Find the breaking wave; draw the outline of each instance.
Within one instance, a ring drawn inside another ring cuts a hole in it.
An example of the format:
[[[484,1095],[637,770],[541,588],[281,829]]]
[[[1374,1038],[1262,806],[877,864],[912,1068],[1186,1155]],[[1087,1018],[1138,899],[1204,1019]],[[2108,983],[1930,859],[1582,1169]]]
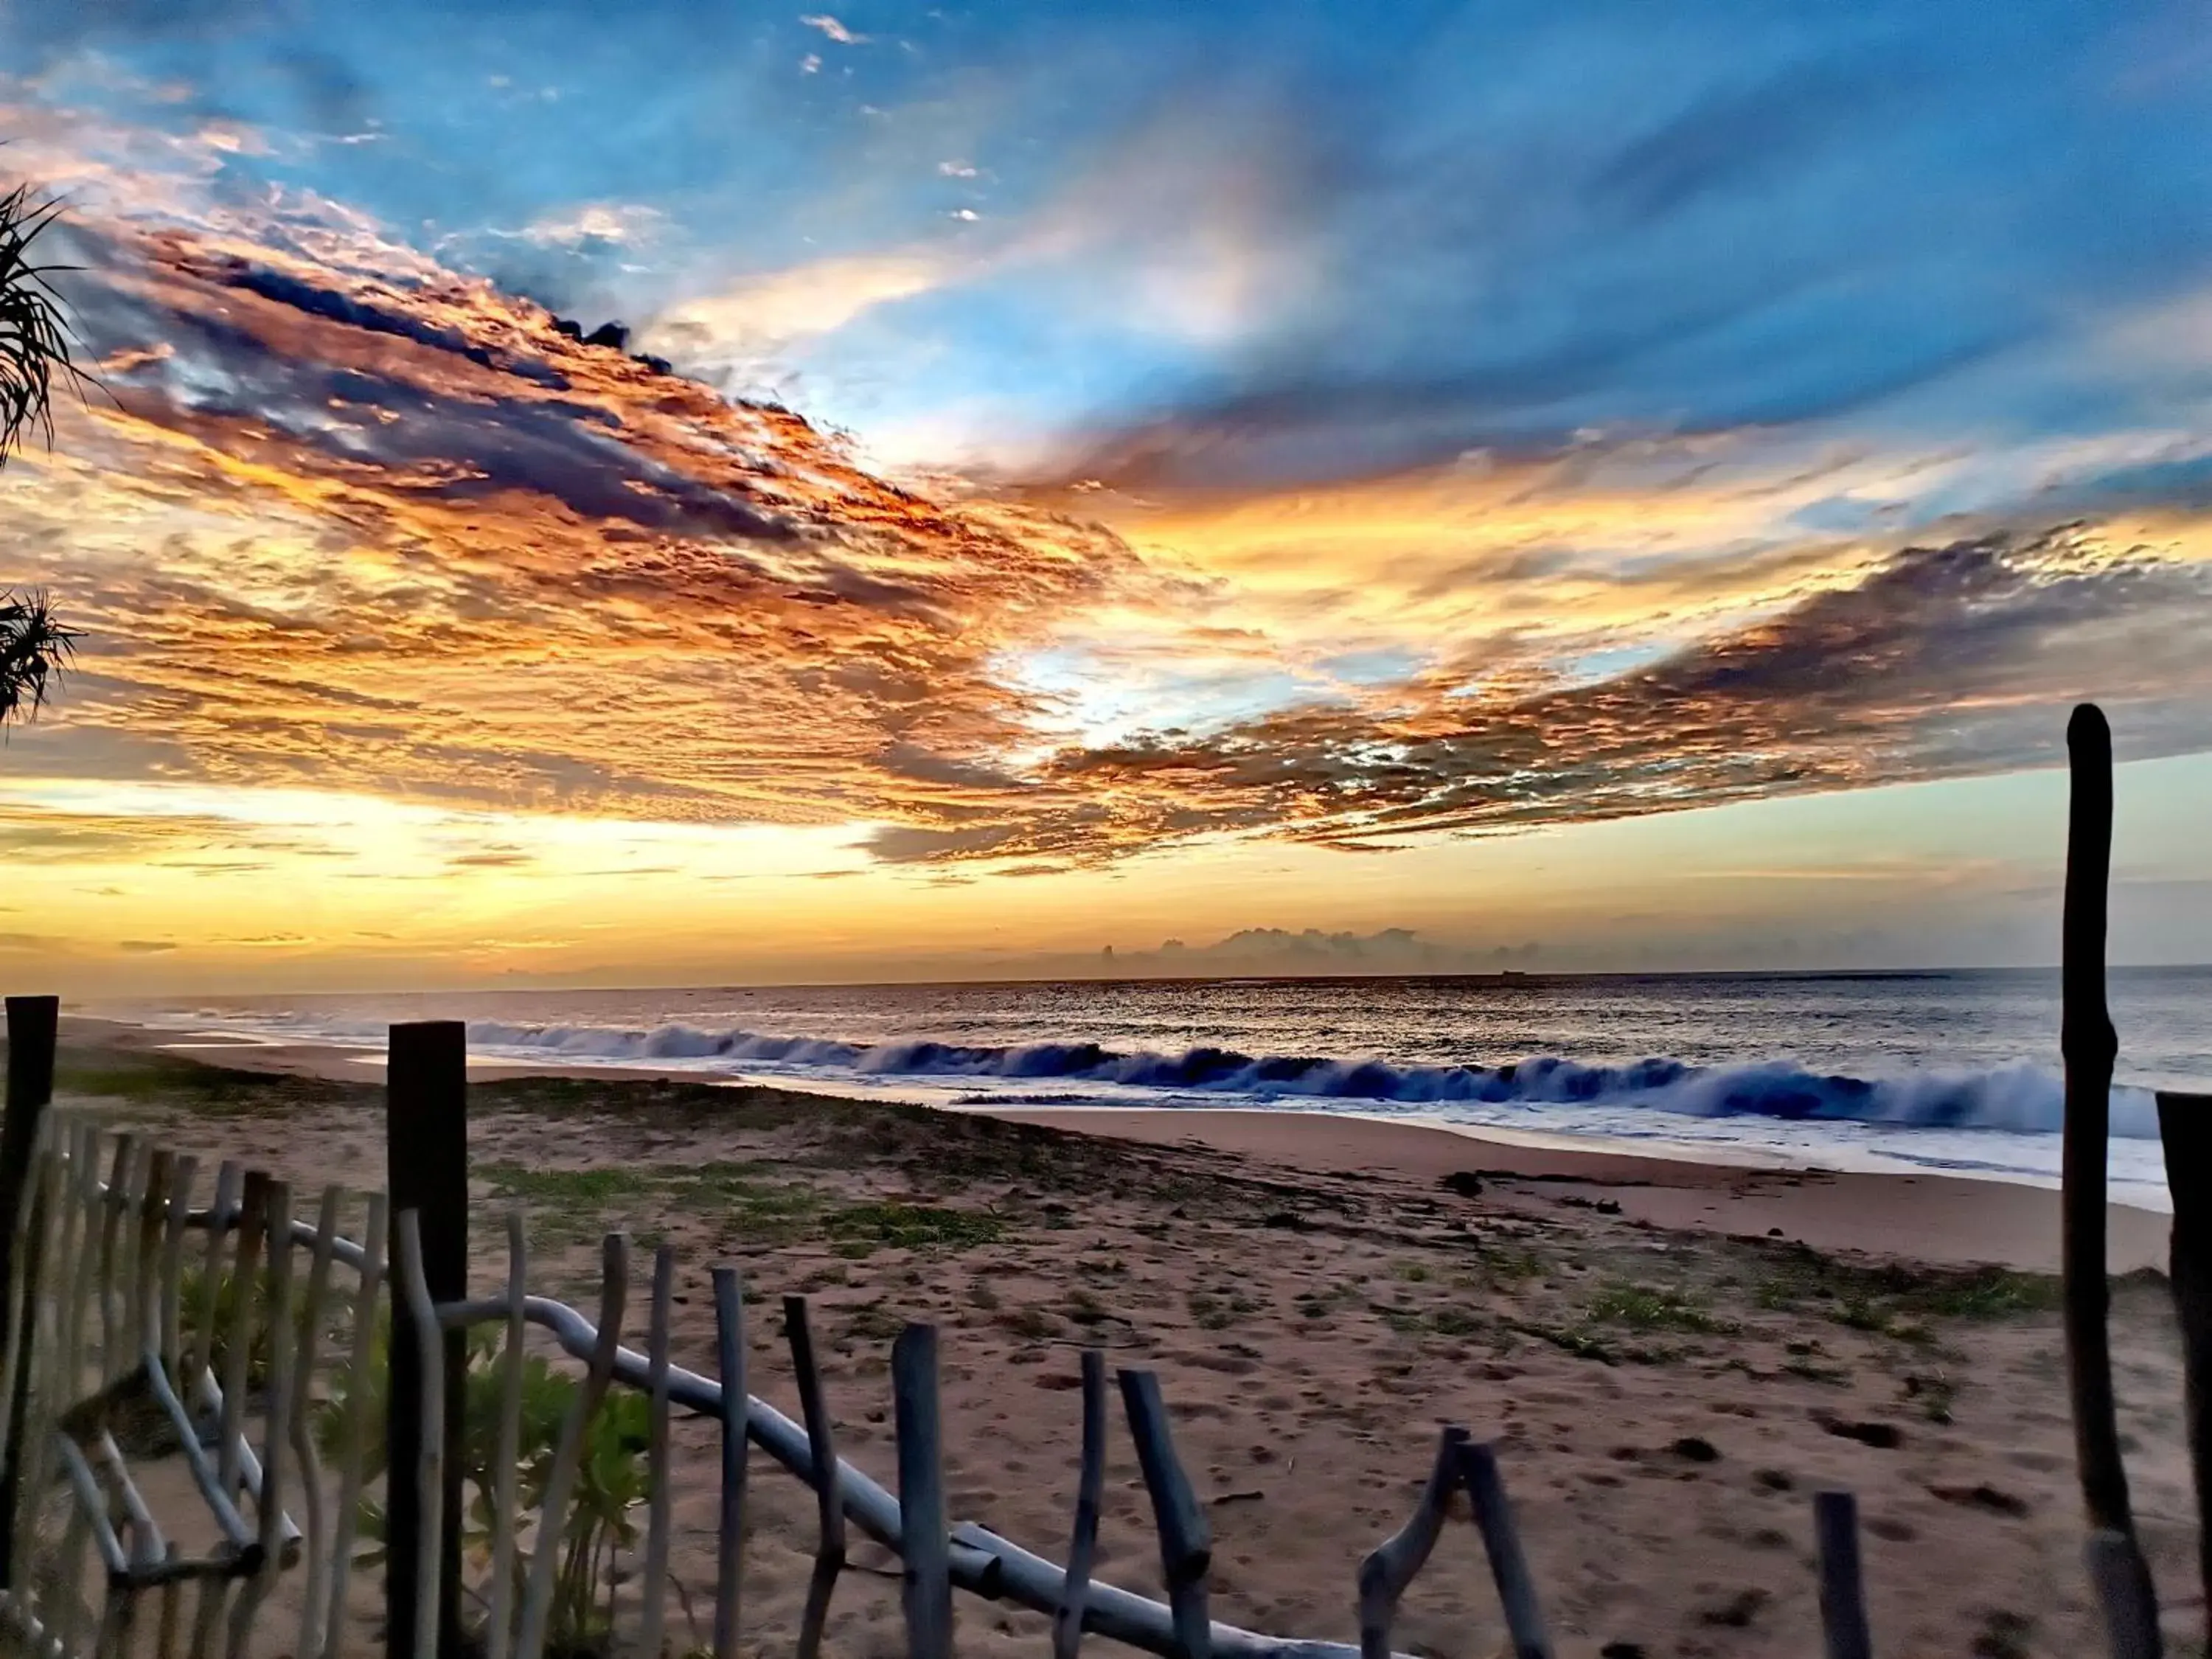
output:
[[[1432,1107],[1453,1103],[1639,1108],[1704,1118],[1747,1116],[1789,1121],[1839,1121],[1907,1127],[2056,1133],[2063,1122],[2063,1083],[2051,1072],[2026,1064],[1977,1071],[1921,1070],[1875,1079],[1817,1073],[1782,1060],[1705,1067],[1667,1057],[1606,1066],[1547,1056],[1502,1066],[1397,1064],[1295,1056],[1254,1056],[1223,1048],[1195,1048],[1179,1054],[1114,1051],[1090,1042],[1048,1042],[992,1048],[921,1040],[861,1045],[821,1038],[707,1030],[676,1024],[644,1030],[583,1025],[520,1025],[487,1022],[469,1026],[471,1047],[605,1063],[684,1062],[706,1069],[799,1072],[830,1077],[1044,1081],[1243,1097],[1253,1101],[1323,1100]],[[2119,1139],[2156,1139],[2155,1102],[2148,1090],[2115,1088],[2111,1132]]]

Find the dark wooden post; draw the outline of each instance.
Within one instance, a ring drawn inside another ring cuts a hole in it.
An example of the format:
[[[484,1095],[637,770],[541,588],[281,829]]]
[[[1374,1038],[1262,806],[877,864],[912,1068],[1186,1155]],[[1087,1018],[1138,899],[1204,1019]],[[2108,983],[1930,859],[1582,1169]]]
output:
[[[2112,793],[2110,732],[2101,711],[2086,703],[2075,710],[2068,728],[2070,789],[2062,943],[2062,1052],[2065,1073],[2063,1148],[2063,1248],[2064,1319],[2079,1476],[2091,1526],[2133,1535],[2129,1496],[2118,1437],[2108,1339],[2107,1166],[2111,1084],[2118,1048],[2106,1000],[2105,962]]]
[[[2112,762],[2110,728],[2100,708],[2086,703],[2075,708],[2067,728],[2070,778],[2069,829],[2062,930],[2062,1050],[2065,1075],[2062,1158],[2062,1238],[2064,1323],[2078,1472],[2093,1540],[2104,1539],[2093,1556],[2098,1589],[2116,1643],[2129,1628],[2156,1629],[2156,1599],[2148,1565],[2136,1541],[2116,1414],[2108,1332],[2107,1170],[2111,1088],[2118,1045],[2105,994],[2107,905],[2113,803]]]
[[[2200,1522],[2199,1572],[2203,1589],[2208,1633],[2212,1633],[2212,1095],[2160,1091],[2156,1097],[2164,1158],[2174,1213],[2170,1258],[2171,1285],[2183,1339],[2185,1416]]]
[[[461,1301],[466,1295],[468,1185],[465,1026],[458,1021],[400,1024],[390,1027],[387,1067],[387,1177],[394,1232],[390,1259],[397,1260],[396,1218],[405,1210],[417,1212],[425,1279],[434,1301]],[[462,1510],[461,1437],[465,1417],[465,1340],[459,1330],[446,1333],[441,1357],[446,1376],[437,1656],[416,1653],[416,1577],[422,1514],[416,1482],[407,1478],[421,1454],[421,1367],[425,1362],[411,1320],[398,1315],[392,1319],[387,1434],[390,1480],[386,1567],[386,1648],[391,1659],[455,1659],[461,1653],[459,1613]]]
[[[13,1588],[13,1546],[22,1464],[23,1423],[27,1410],[41,1228],[35,1222],[26,1230],[23,1207],[33,1146],[52,1093],[59,1006],[56,997],[10,997],[4,1002],[9,1043],[4,1121],[0,1122],[0,1349],[4,1349],[15,1317],[23,1319],[22,1337],[14,1348],[15,1376],[0,1378],[0,1395],[8,1405],[4,1447],[0,1447],[0,1589]],[[21,1231],[27,1237],[22,1304],[19,1310],[14,1296],[15,1240]]]

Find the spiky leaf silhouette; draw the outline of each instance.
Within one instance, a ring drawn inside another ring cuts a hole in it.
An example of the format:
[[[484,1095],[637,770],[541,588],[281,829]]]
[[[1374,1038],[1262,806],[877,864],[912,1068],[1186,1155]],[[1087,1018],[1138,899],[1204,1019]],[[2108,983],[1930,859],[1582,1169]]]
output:
[[[34,714],[46,701],[49,683],[60,673],[75,650],[76,634],[57,623],[45,592],[35,590],[21,592],[0,590],[0,732],[13,720]]]
[[[0,193],[0,463],[33,430],[52,440],[51,398],[57,381],[81,384],[87,377],[74,359],[74,342],[63,307],[50,279],[70,267],[41,263],[35,245],[60,215],[60,201],[36,194],[28,184]]]

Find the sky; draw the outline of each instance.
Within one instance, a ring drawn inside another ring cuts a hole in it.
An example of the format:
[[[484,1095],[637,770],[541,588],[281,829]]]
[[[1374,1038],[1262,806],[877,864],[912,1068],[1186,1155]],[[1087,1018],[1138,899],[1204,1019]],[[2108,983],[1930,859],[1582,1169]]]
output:
[[[0,473],[0,586],[43,585],[84,637],[55,703],[0,747],[0,980],[71,993],[845,979],[1227,969],[1811,968],[2041,963],[2055,958],[2067,709],[2100,700],[2121,754],[2113,956],[2148,963],[2212,957],[2212,18],[2200,3],[1435,3],[1369,0],[782,8],[98,0],[0,13],[0,168],[65,198],[64,287],[97,386]]]

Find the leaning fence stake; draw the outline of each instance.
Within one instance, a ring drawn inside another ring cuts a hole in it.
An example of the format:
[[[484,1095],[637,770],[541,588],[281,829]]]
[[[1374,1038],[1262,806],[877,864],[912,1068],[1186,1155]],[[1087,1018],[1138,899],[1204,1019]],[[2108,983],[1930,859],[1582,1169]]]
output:
[[[184,1397],[190,1402],[211,1401],[216,1391],[214,1373],[215,1346],[221,1310],[221,1281],[232,1238],[239,1225],[238,1206],[245,1171],[236,1160],[224,1160],[218,1168],[203,1257],[199,1314],[196,1324],[189,1368],[191,1389]]]
[[[353,1346],[348,1360],[346,1402],[338,1455],[339,1486],[322,1654],[328,1659],[343,1653],[353,1541],[359,1527],[371,1378],[376,1367],[374,1340],[380,1294],[383,1287],[385,1242],[387,1236],[387,1198],[381,1193],[370,1193],[367,1198],[361,1243],[362,1260],[356,1304]]]
[[[264,1553],[261,1577],[272,1580],[283,1564],[289,1522],[283,1506],[283,1461],[287,1451],[294,1383],[295,1335],[291,1295],[291,1200],[289,1183],[270,1182],[267,1196],[269,1370],[264,1440],[256,1499],[258,1540]]]
[[[810,1480],[817,1496],[818,1541],[795,1651],[795,1659],[817,1659],[830,1600],[846,1559],[846,1538],[840,1467],[835,1449],[833,1425],[828,1411],[812,1341],[807,1301],[802,1295],[784,1297],[786,1332],[799,1388],[811,1460]]]
[[[1817,1492],[1814,1500],[1821,1612],[1826,1659],[1871,1659],[1872,1644],[1864,1601],[1856,1504],[1854,1495],[1843,1490]]]
[[[1460,1449],[1462,1469],[1475,1519],[1481,1533],[1502,1604],[1516,1659],[1551,1659],[1552,1650],[1542,1624],[1534,1585],[1492,1449],[1486,1443],[1470,1443]]]
[[[1104,1352],[1096,1346],[1085,1348],[1081,1360],[1082,1401],[1082,1437],[1076,1510],[1062,1593],[1053,1629],[1054,1659],[1076,1659],[1082,1638],[1090,1577],[1094,1562],[1103,1486],[1108,1424]]]
[[[220,1387],[220,1440],[217,1449],[217,1468],[223,1492],[234,1500],[241,1488],[245,1442],[245,1414],[249,1383],[259,1251],[266,1227],[270,1184],[266,1173],[251,1170],[246,1176],[239,1220],[236,1262],[233,1273],[234,1291]]]
[[[184,1243],[198,1168],[198,1158],[187,1154],[178,1157],[173,1165],[160,1273],[160,1300],[156,1339],[159,1361],[169,1372],[174,1385],[181,1389],[185,1382],[181,1340],[182,1267]]]
[[[7,1369],[0,1376],[0,1410],[5,1413],[4,1428],[0,1428],[0,1590],[14,1583],[13,1547],[24,1460],[23,1419],[28,1415],[28,1382],[34,1367],[38,1279],[45,1216],[43,1205],[22,1202],[31,1183],[33,1151],[40,1140],[52,1094],[59,1006],[56,997],[9,997],[4,1001],[9,1046],[4,1122],[0,1122],[0,1346],[7,1353]],[[17,1260],[19,1227],[24,1242],[21,1260]],[[31,1224],[22,1225],[27,1208]]]
[[[161,1308],[165,1298],[161,1273],[163,1240],[173,1194],[177,1158],[170,1150],[156,1147],[150,1156],[138,1211],[138,1235],[131,1296],[127,1310],[125,1370],[158,1357]]]
[[[1358,1579],[1361,1659],[1391,1659],[1390,1636],[1397,1606],[1409,1584],[1431,1555],[1448,1515],[1449,1501],[1462,1482],[1461,1453],[1471,1437],[1465,1427],[1444,1427],[1430,1474],[1413,1514],[1401,1529],[1370,1553],[1360,1565]]]
[[[295,1382],[290,1407],[291,1448],[297,1464],[306,1521],[305,1535],[306,1574],[301,1590],[301,1617],[295,1651],[297,1659],[314,1659],[319,1649],[321,1602],[327,1590],[330,1536],[320,1462],[313,1428],[313,1389],[343,1194],[337,1186],[324,1190],[319,1211],[308,1275],[297,1324],[300,1347],[295,1361]]]
[[[2084,1549],[2090,1583],[2104,1613],[2112,1659],[2160,1659],[2162,1639],[2145,1565],[2134,1540],[2108,1528],[2093,1528]]]
[[[1212,1647],[1206,1578],[1211,1561],[1211,1533],[1174,1449],[1166,1413],[1156,1376],[1149,1370],[1125,1369],[1118,1373],[1126,1413],[1152,1505],[1180,1659],[1206,1659]]]
[[[932,1325],[909,1324],[895,1342],[892,1358],[896,1435],[902,1524],[901,1553],[904,1562],[902,1601],[908,1634],[908,1659],[951,1659],[952,1608],[939,1399],[937,1331]]]
[[[510,1210],[506,1218],[508,1252],[506,1334],[500,1363],[501,1392],[500,1437],[494,1475],[488,1659],[507,1659],[514,1637],[518,1517],[516,1491],[520,1451],[520,1425],[526,1327],[527,1256],[525,1218],[520,1210]]]
[[[714,1267],[712,1276],[716,1318],[718,1371],[720,1375],[721,1480],[719,1518],[715,1609],[713,1638],[714,1659],[737,1659],[749,1445],[749,1401],[741,1280],[734,1266]]]
[[[671,1521],[669,1439],[670,1322],[675,1268],[675,1251],[663,1243],[655,1251],[648,1328],[648,1527],[642,1593],[643,1624],[640,1644],[645,1659],[662,1659]]]
[[[440,1496],[443,1475],[445,1390],[441,1370],[434,1364],[424,1364],[418,1371],[416,1456],[413,1470],[392,1468],[390,1479],[413,1480],[422,1522],[416,1537],[416,1573],[411,1653],[422,1659],[437,1654],[441,1544]],[[418,1211],[409,1209],[398,1216],[398,1287],[403,1305],[396,1314],[412,1322],[422,1354],[434,1357],[441,1350],[441,1329],[424,1273]],[[540,1550],[549,1559],[555,1553],[550,1538],[558,1536],[557,1528]]]
[[[568,1502],[579,1471],[585,1434],[608,1389],[620,1346],[620,1328],[627,1297],[629,1270],[629,1239],[620,1232],[608,1234],[603,1241],[601,1293],[599,1323],[583,1384],[567,1413],[538,1519],[540,1537],[550,1539],[561,1537]],[[555,1590],[560,1550],[542,1547],[535,1552],[523,1607],[516,1652],[520,1659],[542,1659]]]
[[[2199,1521],[2199,1572],[2209,1641],[2212,1641],[2212,1095],[2160,1091],[2155,1097],[2173,1217],[2170,1257],[2170,1280],[2183,1341],[2185,1369],[2185,1411]]]

